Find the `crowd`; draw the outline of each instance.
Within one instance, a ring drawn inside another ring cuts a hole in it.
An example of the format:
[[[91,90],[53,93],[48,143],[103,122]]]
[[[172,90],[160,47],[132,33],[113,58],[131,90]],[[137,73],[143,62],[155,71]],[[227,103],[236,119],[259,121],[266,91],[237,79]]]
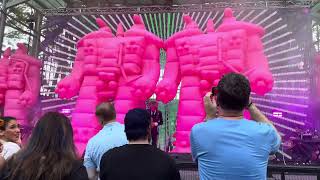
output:
[[[78,157],[73,140],[73,130],[69,119],[62,114],[55,112],[49,112],[43,115],[36,124],[26,145],[21,145],[19,125],[14,117],[1,117],[0,122],[0,180],[97,180],[180,180],[180,174],[174,160],[166,153],[151,144],[152,132],[151,114],[146,109],[132,109],[125,116],[124,125],[117,123],[115,109],[112,103],[105,102],[98,105],[96,109],[96,116],[103,128],[88,142],[83,160]],[[204,122],[193,126],[190,136],[192,156],[198,165],[200,180],[257,180],[266,179],[266,172],[269,154],[277,151],[281,141],[280,135],[272,124],[250,100],[250,85],[247,79],[240,74],[230,73],[223,77],[216,88],[216,93],[208,93],[204,98],[204,104],[207,116]],[[245,109],[249,110],[252,120],[247,120],[242,116]]]

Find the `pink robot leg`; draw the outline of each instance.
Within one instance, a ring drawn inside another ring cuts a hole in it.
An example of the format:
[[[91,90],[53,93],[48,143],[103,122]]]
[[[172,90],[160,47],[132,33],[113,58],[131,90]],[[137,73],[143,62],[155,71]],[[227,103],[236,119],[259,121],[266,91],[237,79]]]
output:
[[[114,103],[115,101],[115,106],[117,117],[117,121],[121,123],[124,123],[124,119],[127,112],[132,109],[135,108],[140,108],[145,109],[145,101],[141,101],[134,99],[133,100],[132,90],[131,92],[132,88],[131,86],[124,85],[120,85],[118,88],[117,96],[116,97]]]
[[[87,143],[89,139],[95,135],[101,128],[101,126],[97,120],[95,116],[95,108],[99,101],[96,95],[96,85],[91,82],[96,82],[97,76],[85,76],[82,86],[80,90],[78,99],[77,100],[75,109],[72,115],[72,124],[74,131],[74,139],[79,155],[82,155],[85,149]]]
[[[180,93],[180,101],[178,107],[177,119],[176,128],[175,139],[176,137],[175,145],[175,149],[172,151],[177,152],[190,153],[190,142],[189,140],[191,128],[198,123],[203,122],[205,115],[200,87],[199,78],[197,77],[187,76],[182,78],[182,83]]]

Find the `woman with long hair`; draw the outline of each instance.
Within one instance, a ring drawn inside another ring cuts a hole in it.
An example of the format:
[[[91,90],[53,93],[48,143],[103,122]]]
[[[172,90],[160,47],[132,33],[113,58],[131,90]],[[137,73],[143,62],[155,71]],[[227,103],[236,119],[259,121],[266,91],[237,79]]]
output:
[[[7,159],[20,150],[21,138],[20,128],[18,123],[16,119],[13,117],[6,116],[0,118],[0,141],[3,146],[3,149],[0,155],[1,156],[5,159]]]
[[[7,180],[73,180],[71,179],[80,180],[88,180],[88,176],[85,168],[77,158],[74,144],[72,127],[69,119],[65,115],[55,112],[50,112],[42,116],[34,128],[30,139],[25,148],[10,158],[6,164],[2,171],[3,173],[0,177],[0,179]]]

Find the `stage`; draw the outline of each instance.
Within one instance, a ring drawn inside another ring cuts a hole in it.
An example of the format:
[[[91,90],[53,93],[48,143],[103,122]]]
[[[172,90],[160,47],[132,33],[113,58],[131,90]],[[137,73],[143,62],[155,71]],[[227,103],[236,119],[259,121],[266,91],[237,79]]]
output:
[[[276,163],[271,161],[268,166],[267,172],[268,176],[268,180],[273,180],[271,179],[278,180],[319,180],[320,178],[320,168],[319,166],[311,165],[286,165],[282,162],[280,163]],[[181,176],[183,180],[197,180],[199,179],[198,174],[198,170],[197,165],[192,159],[191,154],[184,154],[170,153],[170,155],[175,161],[177,165],[180,170]]]

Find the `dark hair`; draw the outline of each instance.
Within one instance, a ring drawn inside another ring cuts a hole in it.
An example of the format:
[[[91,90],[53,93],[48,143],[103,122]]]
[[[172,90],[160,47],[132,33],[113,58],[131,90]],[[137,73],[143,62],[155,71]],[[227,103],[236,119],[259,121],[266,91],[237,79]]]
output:
[[[77,159],[73,139],[73,133],[70,121],[65,115],[55,112],[49,112],[40,118],[33,130],[31,137],[26,147],[12,157],[5,166],[5,169],[7,173],[7,179],[13,180],[19,177],[23,177],[24,180],[37,180],[41,179],[52,180],[61,180],[70,174],[74,162]]]
[[[100,104],[96,107],[96,111],[95,113],[101,124],[102,123],[107,122],[112,120],[116,118],[116,113],[113,103],[109,102],[104,102]]]
[[[13,120],[16,120],[16,118],[9,116],[3,116],[5,117],[1,117],[0,120],[0,130],[4,130],[3,131],[7,128],[8,123]]]
[[[147,136],[149,131],[151,120],[150,114],[146,110],[137,108],[134,109],[130,110],[129,110],[127,114],[126,113],[124,121],[125,127],[125,132],[128,140],[131,141],[142,139],[145,139]]]
[[[217,102],[222,109],[236,111],[242,111],[248,104],[251,91],[250,84],[247,78],[244,76],[240,74],[234,73],[230,73],[225,75],[224,75],[218,84],[217,89]]]

